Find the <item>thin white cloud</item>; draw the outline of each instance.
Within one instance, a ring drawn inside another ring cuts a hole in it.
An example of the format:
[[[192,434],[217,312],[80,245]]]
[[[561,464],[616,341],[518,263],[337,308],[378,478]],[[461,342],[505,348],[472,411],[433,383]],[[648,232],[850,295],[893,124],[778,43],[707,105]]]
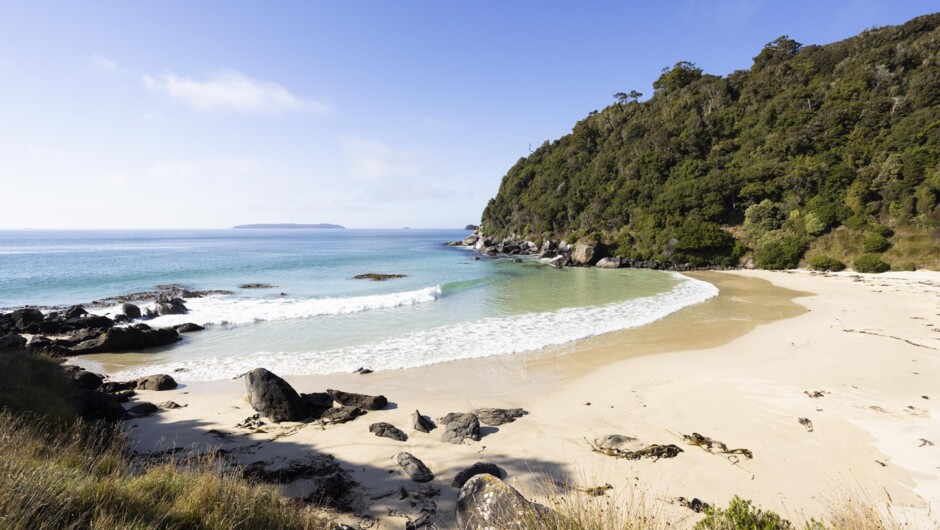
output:
[[[229,71],[216,74],[205,80],[198,80],[166,72],[157,76],[146,75],[142,76],[143,83],[149,88],[165,95],[198,111],[229,111],[267,113],[294,112],[310,112],[321,113],[329,110],[325,103],[300,97],[277,83],[254,79],[236,71]]]
[[[94,54],[88,58],[87,63],[89,68],[94,72],[100,75],[110,76],[119,75],[122,71],[120,64],[116,61],[107,58],[98,54]]]
[[[382,142],[365,140],[358,137],[351,137],[345,141],[345,149],[350,177],[374,179],[411,176],[418,172],[418,165],[413,154],[404,151],[394,150]]]
[[[147,169],[147,173],[151,176],[165,178],[186,179],[192,176],[193,172],[193,166],[190,162],[177,160],[171,160],[156,164]]]

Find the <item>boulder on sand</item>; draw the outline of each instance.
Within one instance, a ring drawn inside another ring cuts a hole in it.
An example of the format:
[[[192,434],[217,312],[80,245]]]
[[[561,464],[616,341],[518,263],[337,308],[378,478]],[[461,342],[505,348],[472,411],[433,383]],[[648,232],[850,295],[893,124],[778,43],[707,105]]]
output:
[[[249,402],[257,412],[275,422],[288,421],[300,421],[310,417],[310,407],[288,383],[275,374],[263,368],[257,368],[244,375]]]
[[[420,483],[430,482],[435,477],[430,470],[423,462],[407,452],[401,452],[396,455],[396,461],[405,473],[414,481]]]
[[[178,386],[175,380],[170,376],[166,374],[156,374],[138,378],[135,383],[135,388],[141,390],[162,391],[175,389]]]
[[[369,431],[379,437],[384,437],[399,441],[407,441],[407,436],[404,432],[390,424],[382,422],[370,424]]]
[[[451,413],[440,420],[445,430],[442,436],[442,441],[446,443],[460,444],[465,440],[480,441],[480,424],[477,416],[471,413],[462,414],[458,413]]]
[[[435,423],[427,416],[422,415],[419,410],[415,410],[415,412],[413,415],[413,428],[418,431],[426,433],[429,433],[437,427]]]

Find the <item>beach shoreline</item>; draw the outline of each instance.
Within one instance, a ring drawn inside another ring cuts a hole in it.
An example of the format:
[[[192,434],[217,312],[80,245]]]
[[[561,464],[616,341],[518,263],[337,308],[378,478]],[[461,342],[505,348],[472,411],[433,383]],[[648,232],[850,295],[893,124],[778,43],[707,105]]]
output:
[[[221,447],[238,455],[240,463],[285,461],[302,452],[334,455],[360,485],[361,499],[353,517],[373,519],[380,528],[400,527],[404,518],[415,518],[414,507],[396,495],[374,499],[389,490],[416,485],[398,471],[394,456],[405,449],[424,461],[436,475],[435,519],[442,528],[451,525],[457,490],[448,484],[457,472],[477,461],[494,462],[504,470],[506,482],[537,498],[547,477],[581,489],[610,483],[613,496],[639,488],[661,501],[683,496],[723,505],[735,494],[794,519],[825,515],[849,490],[870,497],[874,504],[890,503],[911,529],[934,523],[940,491],[937,448],[918,441],[940,442],[936,388],[940,385],[938,297],[940,274],[927,272],[866,275],[799,272],[737,271],[691,274],[719,286],[720,296],[644,327],[596,337],[545,352],[451,362],[421,368],[357,375],[284,377],[301,393],[335,389],[388,396],[391,406],[344,425],[271,424],[254,434],[234,426],[254,412],[245,400],[242,380],[187,384],[175,391],[141,392],[137,399],[151,401],[170,399],[186,406],[128,422],[128,431],[141,453],[177,447]],[[511,424],[485,428],[481,441],[457,445],[440,443],[440,430],[425,434],[410,428],[414,409],[434,418],[484,407],[521,407],[530,413]],[[627,461],[592,452],[587,442],[611,434],[630,435],[648,443],[677,444],[684,452],[671,459]],[[685,443],[681,435],[695,432],[753,452],[754,458],[734,460]],[[409,434],[406,443],[373,436],[367,426],[378,421],[391,423]],[[664,501],[665,509],[694,522],[697,514]],[[207,435],[210,431],[227,433],[228,437]]]

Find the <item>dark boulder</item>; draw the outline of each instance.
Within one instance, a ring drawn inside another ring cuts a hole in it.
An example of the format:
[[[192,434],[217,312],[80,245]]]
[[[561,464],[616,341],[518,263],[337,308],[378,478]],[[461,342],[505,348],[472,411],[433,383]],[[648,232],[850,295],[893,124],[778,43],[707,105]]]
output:
[[[141,318],[142,315],[140,307],[134,304],[129,302],[122,303],[122,313],[127,317],[131,319],[136,319]]]
[[[23,308],[13,311],[11,315],[15,328],[20,331],[30,333],[36,333],[39,329],[39,324],[43,321],[44,317],[43,313],[39,310],[34,308]]]
[[[139,402],[128,409],[126,411],[139,417],[147,416],[156,412],[159,410],[157,406],[152,403],[148,402]]]
[[[498,466],[492,463],[480,462],[476,462],[457,474],[451,484],[453,487],[460,488],[471,478],[474,476],[482,474],[488,474],[501,479],[501,472]]]
[[[302,400],[305,401],[309,408],[311,417],[316,418],[320,418],[322,414],[333,407],[333,398],[328,393],[322,392],[315,393],[304,393],[300,394]]]
[[[434,478],[434,474],[430,470],[423,462],[409,453],[405,452],[401,452],[396,455],[396,461],[403,471],[414,481],[420,483],[430,482]]]
[[[194,323],[186,323],[173,327],[179,333],[186,333],[200,331],[205,329],[204,327]]]
[[[103,382],[102,377],[94,373],[82,370],[72,373],[72,378],[77,387],[83,389],[94,390],[100,388]]]
[[[508,409],[488,408],[472,410],[472,413],[476,415],[482,425],[495,426],[499,426],[507,423],[511,423],[529,413],[521,408]]]
[[[442,441],[446,443],[459,444],[468,439],[475,441],[480,441],[480,424],[477,416],[471,413],[462,414],[458,413],[451,413],[440,420],[444,427],[444,432],[442,436]]]
[[[18,353],[26,350],[27,344],[27,340],[19,334],[10,334],[0,337],[0,353]]]
[[[343,407],[331,408],[321,414],[320,419],[324,424],[339,424],[351,421],[367,413],[366,411],[361,408],[352,406],[341,406]]]
[[[175,389],[178,386],[175,380],[170,376],[166,374],[155,374],[139,378],[136,381],[135,388],[139,390],[162,391]]]
[[[464,530],[487,530],[491,529],[510,530],[521,530],[531,528],[556,528],[561,526],[555,526],[557,516],[547,508],[527,500],[517,491],[495,476],[488,474],[479,474],[472,477],[462,486],[458,495],[456,512],[457,528]]]
[[[437,427],[430,417],[422,415],[417,409],[413,415],[413,428],[418,431],[426,433],[429,433]]]
[[[384,437],[399,441],[406,441],[408,437],[403,431],[388,423],[381,422],[370,425],[369,431],[379,437]]]
[[[75,397],[75,402],[77,410],[84,419],[94,421],[100,420],[113,422],[121,420],[125,416],[125,411],[117,397],[104,393],[93,390],[83,389],[77,389]]]
[[[116,381],[107,381],[102,384],[100,389],[102,392],[113,393],[122,392],[135,389],[137,385],[137,380],[132,381],[126,381],[122,382]]]
[[[173,297],[169,294],[161,294],[157,299],[155,303],[154,311],[158,316],[184,314],[188,313],[188,309],[181,298]]]
[[[388,402],[385,396],[380,395],[376,396],[344,392],[339,390],[332,389],[328,389],[327,393],[331,395],[334,400],[342,405],[357,407],[367,410],[379,410],[387,406]]]
[[[179,332],[171,328],[143,329],[136,326],[121,328],[113,328],[106,331],[96,338],[83,341],[71,348],[72,354],[82,354],[139,350],[166,345],[180,340]]]
[[[245,374],[244,378],[250,404],[257,412],[275,422],[290,421],[302,421],[310,416],[310,407],[288,383],[275,374],[263,368],[257,368]]]
[[[80,305],[75,305],[70,307],[61,314],[66,319],[79,318],[83,317],[89,313]]]

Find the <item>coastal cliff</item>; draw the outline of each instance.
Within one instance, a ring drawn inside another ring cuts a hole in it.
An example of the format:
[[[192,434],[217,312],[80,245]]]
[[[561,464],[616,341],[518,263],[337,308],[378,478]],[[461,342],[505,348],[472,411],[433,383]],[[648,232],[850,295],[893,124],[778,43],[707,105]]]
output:
[[[576,123],[571,134],[544,144],[512,166],[482,214],[482,233],[498,240],[513,234],[540,244],[545,240],[591,241],[626,259],[693,265],[736,265],[749,261],[764,269],[789,268],[814,261],[837,269],[851,263],[858,270],[940,268],[940,64],[940,14],[932,14],[895,26],[869,30],[846,40],[822,46],[804,46],[785,35],[763,47],[748,70],[738,70],[724,77],[706,74],[692,62],[680,61],[653,82],[654,94],[644,102],[639,92],[615,93],[616,102]]]

